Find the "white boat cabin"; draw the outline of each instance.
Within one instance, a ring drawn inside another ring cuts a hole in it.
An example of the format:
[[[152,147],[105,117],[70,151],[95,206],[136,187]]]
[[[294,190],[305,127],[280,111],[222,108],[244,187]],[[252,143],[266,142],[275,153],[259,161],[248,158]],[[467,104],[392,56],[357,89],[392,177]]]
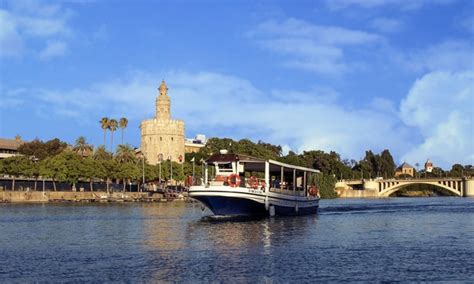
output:
[[[243,188],[252,189],[263,193],[268,192],[297,196],[314,196],[318,195],[317,176],[318,170],[287,164],[272,160],[264,160],[244,155],[230,154],[217,154],[210,157],[206,162],[205,166],[204,185],[210,188],[217,186],[227,186],[235,188]]]

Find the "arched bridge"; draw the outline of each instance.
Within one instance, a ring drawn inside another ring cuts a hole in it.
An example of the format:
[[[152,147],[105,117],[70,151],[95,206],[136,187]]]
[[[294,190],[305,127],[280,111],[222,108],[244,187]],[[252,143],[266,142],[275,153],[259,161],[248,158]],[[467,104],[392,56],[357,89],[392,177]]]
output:
[[[450,192],[455,195],[466,197],[474,197],[474,179],[458,178],[432,178],[430,179],[381,179],[359,180],[343,180],[336,183],[336,190],[341,197],[387,197],[393,193],[407,186],[415,184],[425,184],[435,186]]]

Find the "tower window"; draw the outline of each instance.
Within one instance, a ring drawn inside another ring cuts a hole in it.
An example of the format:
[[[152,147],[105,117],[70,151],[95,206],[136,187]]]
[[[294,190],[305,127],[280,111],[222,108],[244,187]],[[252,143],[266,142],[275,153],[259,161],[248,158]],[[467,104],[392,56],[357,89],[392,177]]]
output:
[[[172,142],[174,140],[172,136],[171,139]]]
[[[160,137],[160,141],[162,141],[162,137]]]

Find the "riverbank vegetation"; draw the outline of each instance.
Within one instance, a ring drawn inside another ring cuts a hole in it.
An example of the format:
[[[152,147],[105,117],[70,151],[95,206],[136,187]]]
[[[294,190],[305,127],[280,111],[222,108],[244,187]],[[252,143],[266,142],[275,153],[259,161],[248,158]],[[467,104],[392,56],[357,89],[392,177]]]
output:
[[[320,150],[304,151],[300,153],[290,152],[284,155],[281,146],[271,144],[261,141],[255,142],[245,139],[238,141],[226,138],[212,138],[208,140],[206,146],[197,153],[187,153],[183,164],[169,161],[164,161],[157,165],[150,165],[137,150],[128,144],[120,144],[116,147],[115,152],[107,151],[104,145],[95,148],[87,142],[85,137],[79,137],[73,146],[57,139],[53,139],[45,142],[36,140],[24,144],[18,149],[22,155],[9,158],[0,161],[0,172],[15,177],[28,177],[37,180],[41,177],[52,179],[55,191],[55,182],[69,182],[74,190],[77,181],[88,181],[93,191],[93,181],[102,180],[107,183],[107,191],[112,180],[122,183],[124,192],[127,184],[134,183],[140,185],[145,178],[145,182],[174,180],[180,182],[184,182],[187,176],[193,176],[193,167],[196,180],[200,179],[203,169],[202,164],[207,158],[223,149],[227,149],[231,153],[238,153],[266,159],[272,159],[287,163],[317,169],[323,174],[318,175],[318,185],[323,198],[332,198],[337,197],[333,187],[338,179],[364,179],[380,177],[393,178],[396,166],[389,150],[384,150],[379,154],[375,154],[370,150],[366,151],[364,158],[358,161],[341,158],[339,154],[333,151],[328,153]],[[431,174],[421,171],[416,174],[422,177],[438,176],[457,177],[474,174],[474,170],[471,165],[465,166],[455,164],[449,172],[436,167]],[[106,131],[108,127],[104,118],[101,127]],[[121,121],[120,126],[123,130],[126,126],[126,121]],[[111,128],[111,145],[113,132]],[[14,180],[11,188],[15,188]]]

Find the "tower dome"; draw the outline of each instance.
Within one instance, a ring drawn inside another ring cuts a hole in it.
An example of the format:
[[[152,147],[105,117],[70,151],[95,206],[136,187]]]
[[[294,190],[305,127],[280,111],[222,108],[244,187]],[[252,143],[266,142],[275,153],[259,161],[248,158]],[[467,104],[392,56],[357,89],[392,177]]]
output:
[[[163,78],[161,85],[159,87],[159,91],[160,95],[167,96],[168,87],[167,86],[165,81],[164,80]]]
[[[168,95],[167,94],[168,88],[164,80],[162,80],[162,82],[158,89],[159,93],[159,94],[156,99],[156,118],[160,120],[169,120],[171,119],[170,108],[170,99]]]

